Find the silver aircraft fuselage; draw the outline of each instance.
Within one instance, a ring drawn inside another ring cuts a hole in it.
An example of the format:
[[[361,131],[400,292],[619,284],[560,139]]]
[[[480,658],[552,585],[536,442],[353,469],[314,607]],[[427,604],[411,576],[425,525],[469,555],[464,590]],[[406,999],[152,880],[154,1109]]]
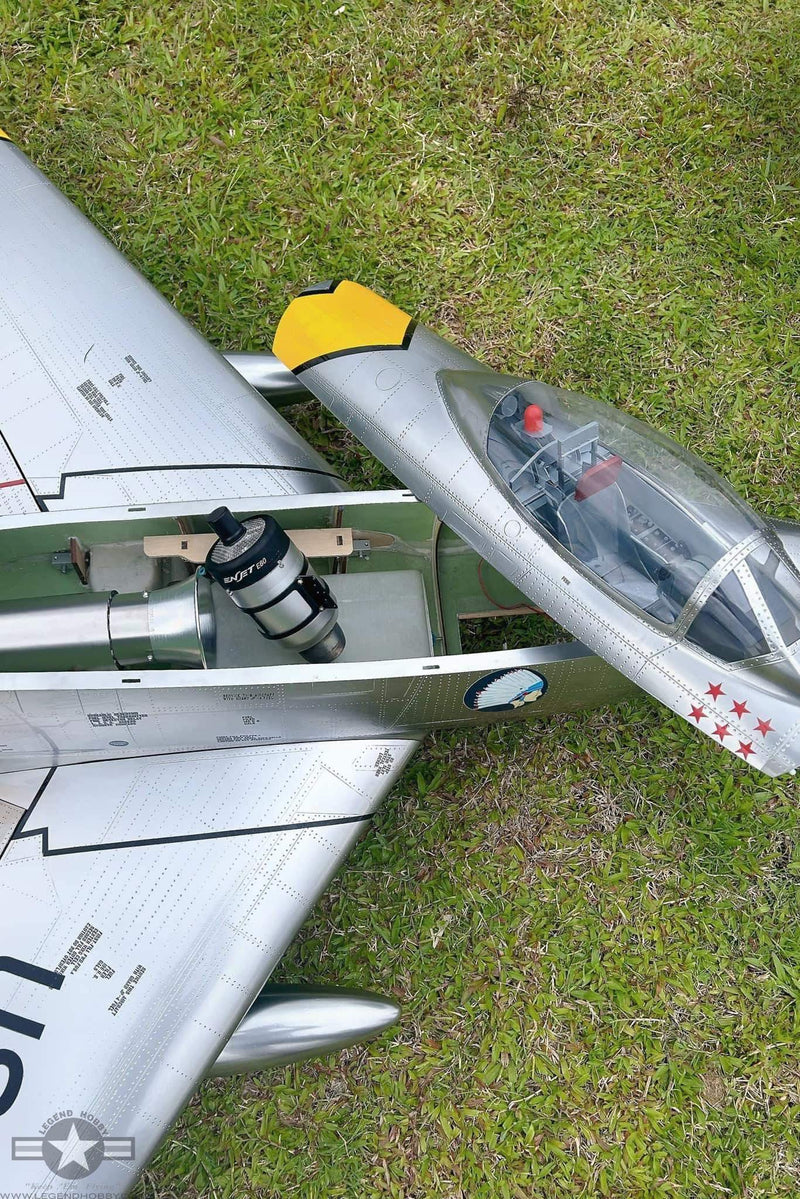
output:
[[[5,772],[71,763],[213,748],[387,736],[420,737],[435,729],[561,712],[612,703],[632,693],[631,683],[577,641],[525,649],[340,661],[314,666],[293,655],[276,665],[217,665],[208,669],[37,670],[0,674],[0,747]],[[536,703],[497,711],[469,707],[464,698],[475,684],[493,672],[532,668],[545,678],[545,690]],[[410,512],[421,507],[409,492],[333,493],[278,500],[264,496],[263,505],[279,516],[307,509],[347,511],[357,505],[362,519],[374,508]],[[86,539],[102,540],[106,528],[119,530],[118,521],[109,525],[95,512],[73,514]],[[126,514],[126,537],[131,539],[142,522],[172,514],[173,505],[149,505],[144,511]],[[251,640],[255,655],[265,643],[254,633]]]
[[[689,551],[680,551],[695,570],[682,607],[670,624],[654,616],[602,577],[600,566],[588,568],[533,516],[518,485],[525,467],[542,463],[541,438],[530,437],[529,458],[503,476],[492,437],[505,397],[518,394],[520,406],[536,402],[543,420],[573,401],[592,403],[557,389],[495,374],[433,333],[410,322],[402,344],[373,346],[360,314],[348,350],[314,355],[308,363],[293,365],[305,385],[450,528],[526,596],[615,669],[732,752],[771,776],[795,771],[800,761],[800,585],[791,557],[790,539],[782,543],[773,527],[756,516],[706,468],[700,480],[708,515],[696,504],[684,521],[712,548],[707,561],[692,562]],[[749,617],[758,634],[758,654],[744,649],[736,661],[726,661],[691,641],[694,621],[728,578],[746,597]],[[275,340],[278,354],[300,322],[303,333],[309,324],[309,309],[316,304],[321,318],[341,294],[337,317],[346,324],[348,306],[362,302],[347,283],[332,287],[329,295],[301,295],[286,312]],[[778,624],[757,581],[755,562],[770,554],[789,577],[792,643]],[[581,514],[581,505],[561,487],[558,511]],[[628,419],[621,435],[647,442],[638,423]],[[700,462],[685,452],[687,481],[693,485]],[[556,469],[581,459],[571,447],[558,463],[546,444]],[[667,440],[652,433],[653,456],[665,451]],[[596,429],[586,436],[608,454]],[[717,493],[725,520],[715,524]],[[684,505],[679,493],[669,500],[674,511]],[[655,495],[660,484],[639,472]],[[631,504],[621,518],[632,524]],[[596,404],[601,416],[616,411]],[[555,488],[547,478],[539,492]]]

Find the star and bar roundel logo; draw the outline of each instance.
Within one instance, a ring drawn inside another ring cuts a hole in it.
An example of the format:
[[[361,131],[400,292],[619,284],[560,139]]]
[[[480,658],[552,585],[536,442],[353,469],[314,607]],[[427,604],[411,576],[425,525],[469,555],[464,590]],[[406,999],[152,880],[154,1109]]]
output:
[[[81,1115],[66,1115],[50,1124],[43,1136],[12,1138],[12,1160],[43,1161],[55,1175],[66,1180],[79,1181],[94,1173],[104,1160],[134,1161],[135,1142],[133,1137],[109,1137],[100,1122],[85,1113]]]

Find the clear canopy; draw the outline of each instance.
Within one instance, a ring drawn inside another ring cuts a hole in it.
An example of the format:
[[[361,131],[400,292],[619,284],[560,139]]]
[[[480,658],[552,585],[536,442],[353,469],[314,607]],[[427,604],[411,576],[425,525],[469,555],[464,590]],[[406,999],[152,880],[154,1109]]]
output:
[[[692,622],[687,633],[688,640],[725,661],[733,662],[765,655],[782,646],[792,646],[800,637],[800,587],[795,573],[769,544],[762,544],[733,569],[722,581],[702,607]],[[754,613],[760,611],[760,622]]]
[[[689,630],[688,639],[715,656],[731,661],[760,656],[800,638],[800,576],[771,544],[778,544],[770,529],[712,469],[692,453],[619,410],[580,395],[532,382],[523,382],[486,372],[441,371],[441,387],[465,434],[484,451],[518,503],[562,548],[605,584],[660,622],[673,625],[708,572],[730,551],[753,537],[762,547],[724,578],[700,609]]]

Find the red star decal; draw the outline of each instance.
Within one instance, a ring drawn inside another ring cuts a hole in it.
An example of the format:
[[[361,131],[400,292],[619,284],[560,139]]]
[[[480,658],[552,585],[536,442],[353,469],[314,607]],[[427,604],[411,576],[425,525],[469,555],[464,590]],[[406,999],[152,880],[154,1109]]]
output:
[[[750,712],[745,702],[735,702],[732,704],[731,712],[735,712],[736,716],[740,718],[746,713]]]
[[[770,720],[759,719],[756,724],[756,730],[763,735],[762,736],[766,737],[768,733],[774,731]]]
[[[702,719],[706,717],[705,709],[701,706],[692,706],[690,712],[690,718],[694,719],[698,725]]]
[[[717,736],[722,744],[725,737],[729,735],[729,730],[727,724],[716,724],[715,728],[712,735]]]
[[[744,742],[740,741],[738,750],[736,752],[741,754],[746,761],[750,755],[756,753],[751,742]]]
[[[725,694],[721,685],[709,683],[708,691],[704,694],[710,695],[715,701],[721,695]]]

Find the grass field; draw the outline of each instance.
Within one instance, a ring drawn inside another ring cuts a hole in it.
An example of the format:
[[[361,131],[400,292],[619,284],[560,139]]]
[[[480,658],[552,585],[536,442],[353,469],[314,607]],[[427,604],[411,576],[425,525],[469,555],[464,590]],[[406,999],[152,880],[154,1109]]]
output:
[[[611,399],[698,450],[762,510],[799,519],[800,443],[798,413],[800,6],[790,0],[393,2],[85,2],[0,0],[1,122],[50,176],[217,346],[264,348],[288,298],[312,280],[346,275],[372,286],[491,364]],[[800,1195],[800,974],[798,786],[761,777],[643,698],[620,709],[430,741],[280,968],[280,978],[370,986],[399,997],[406,1013],[396,1035],[321,1063],[202,1087],[141,1183],[136,1197],[481,1199],[783,1197]],[[296,411],[298,425],[354,484],[386,483],[387,475],[322,412]]]

